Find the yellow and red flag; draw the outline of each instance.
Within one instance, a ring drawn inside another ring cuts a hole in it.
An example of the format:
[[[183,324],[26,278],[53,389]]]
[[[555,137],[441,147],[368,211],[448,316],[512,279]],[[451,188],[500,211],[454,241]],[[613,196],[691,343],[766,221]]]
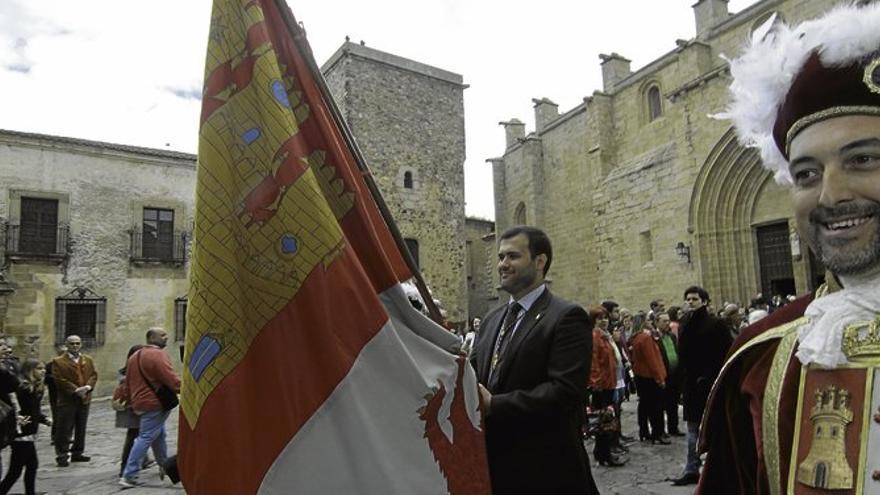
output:
[[[411,308],[400,283],[412,277],[367,185],[324,91],[307,43],[282,0],[214,0],[206,64],[198,159],[195,226],[183,380],[178,463],[186,491],[193,494],[301,493],[347,494],[351,493],[480,495],[490,492],[475,377],[471,367],[456,353],[458,339]]]

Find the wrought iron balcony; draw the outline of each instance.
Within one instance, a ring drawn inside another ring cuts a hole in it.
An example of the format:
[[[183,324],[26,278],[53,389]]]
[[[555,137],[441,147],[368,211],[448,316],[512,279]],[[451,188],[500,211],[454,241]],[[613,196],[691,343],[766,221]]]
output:
[[[21,223],[19,224],[6,224],[6,256],[16,258],[33,258],[62,259],[68,257],[69,229],[68,225],[53,225]]]
[[[181,264],[185,262],[186,254],[187,232],[177,232],[165,235],[155,235],[134,230],[130,234],[131,241],[130,246],[130,257],[133,262],[159,262]]]

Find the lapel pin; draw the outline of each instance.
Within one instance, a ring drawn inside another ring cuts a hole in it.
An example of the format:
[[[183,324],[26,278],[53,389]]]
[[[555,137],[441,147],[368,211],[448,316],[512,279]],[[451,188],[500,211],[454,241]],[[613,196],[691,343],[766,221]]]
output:
[[[535,318],[535,321],[537,321],[542,317],[542,313],[538,313]]]

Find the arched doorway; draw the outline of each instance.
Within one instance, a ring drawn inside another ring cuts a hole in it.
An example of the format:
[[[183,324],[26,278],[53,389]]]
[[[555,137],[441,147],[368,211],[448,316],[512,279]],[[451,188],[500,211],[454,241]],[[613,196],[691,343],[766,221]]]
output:
[[[689,228],[694,237],[695,261],[700,272],[702,283],[719,304],[725,300],[747,303],[754,294],[766,290],[791,291],[796,278],[792,247],[799,251],[800,245],[789,220],[791,209],[787,193],[773,181],[772,174],[761,166],[759,154],[756,150],[744,147],[738,142],[734,132],[732,128],[724,134],[710,153],[698,174],[691,197]],[[805,247],[802,254],[807,255]]]
[[[827,466],[823,463],[818,463],[815,469],[814,488],[827,488]]]

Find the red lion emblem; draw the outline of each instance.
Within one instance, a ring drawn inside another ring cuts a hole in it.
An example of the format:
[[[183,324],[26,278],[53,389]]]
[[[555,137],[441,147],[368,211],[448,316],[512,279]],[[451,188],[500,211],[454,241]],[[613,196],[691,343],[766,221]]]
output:
[[[464,396],[463,381],[465,357],[461,355],[457,360],[458,369],[455,385],[455,393],[451,406],[449,420],[452,425],[454,441],[450,441],[441,429],[439,423],[439,411],[446,394],[445,386],[438,380],[439,388],[432,394],[425,395],[426,405],[419,409],[420,417],[425,423],[425,437],[442,473],[447,481],[447,490],[450,495],[487,495],[491,493],[491,488],[483,432],[474,426],[467,414]]]

